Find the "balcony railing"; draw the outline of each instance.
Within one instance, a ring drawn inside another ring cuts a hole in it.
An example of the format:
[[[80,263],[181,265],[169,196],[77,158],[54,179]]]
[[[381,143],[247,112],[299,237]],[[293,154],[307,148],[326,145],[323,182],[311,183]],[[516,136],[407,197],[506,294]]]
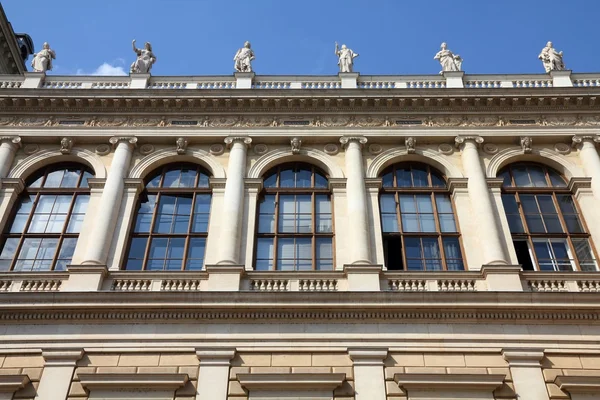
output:
[[[438,75],[373,76],[354,74],[342,74],[330,76],[264,76],[248,74],[217,76],[188,76],[156,77],[144,74],[125,76],[67,76],[45,75],[41,73],[29,73],[24,76],[8,75],[0,75],[0,89],[30,89],[35,88],[48,90],[107,89],[189,90],[255,89],[260,90],[289,90],[306,89],[317,90],[336,89],[387,90],[460,88],[473,89],[497,89],[504,88],[529,89],[559,87],[600,87],[600,74],[573,74],[569,71],[554,71],[549,74],[478,75],[465,74],[461,72]]]

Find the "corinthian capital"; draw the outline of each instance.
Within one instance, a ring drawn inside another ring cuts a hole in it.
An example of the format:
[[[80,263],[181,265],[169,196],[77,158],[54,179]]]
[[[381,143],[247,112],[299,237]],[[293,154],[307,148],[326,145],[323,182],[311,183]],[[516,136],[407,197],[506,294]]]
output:
[[[114,148],[117,145],[121,142],[125,142],[134,147],[135,147],[136,144],[138,139],[134,136],[131,136],[127,137],[112,137],[109,139],[109,143],[113,145]]]
[[[480,136],[459,136],[455,137],[455,147],[460,148],[464,143],[471,142],[478,146],[484,143],[484,138]]]
[[[344,136],[340,138],[340,142],[345,149],[347,147],[349,143],[354,142],[358,143],[361,148],[368,142],[367,138],[362,136]]]
[[[572,137],[572,147],[576,147],[576,146],[588,141],[594,144],[596,143],[600,143],[600,135],[576,135]]]
[[[231,136],[233,137],[227,137],[224,139],[224,143],[226,144],[228,148],[232,148],[231,147],[234,143],[239,142],[247,146],[251,146],[252,140],[250,137],[244,136],[235,137]]]

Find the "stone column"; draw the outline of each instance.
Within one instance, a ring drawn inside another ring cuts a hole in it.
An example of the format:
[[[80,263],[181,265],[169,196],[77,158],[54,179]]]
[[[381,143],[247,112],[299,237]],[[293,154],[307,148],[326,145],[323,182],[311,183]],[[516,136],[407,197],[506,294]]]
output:
[[[52,350],[43,350],[42,355],[45,361],[44,367],[37,392],[36,400],[66,400],[77,361],[83,357],[83,349],[52,349]]]
[[[366,196],[367,196],[362,153],[362,147],[368,140],[364,137],[342,137],[340,140],[345,149],[345,161],[347,178],[346,185],[347,207],[347,217],[350,223],[348,235],[348,240],[352,245],[351,249],[350,264],[361,264],[366,265],[371,264],[369,231]]]
[[[222,265],[238,265],[239,261],[241,230],[243,214],[244,181],[246,170],[246,164],[247,148],[251,143],[252,139],[248,137],[226,137],[225,142],[230,149],[229,159],[221,218],[221,228],[219,238],[219,255],[217,264]]]
[[[484,256],[483,260],[483,264],[508,264],[500,236],[501,232],[491,200],[485,173],[478,152],[478,145],[484,142],[483,137],[475,136],[458,136],[455,140],[456,145],[461,148],[461,153],[464,171],[466,172],[468,179],[468,192],[473,212],[472,217],[476,219],[478,230],[479,242],[482,248]]]
[[[94,240],[88,244],[82,264],[102,265],[106,265],[107,256],[114,234],[116,222],[119,218],[119,213],[124,191],[124,180],[128,173],[134,148],[138,138],[132,137],[112,137],[109,142],[116,147],[110,169],[97,210],[94,210],[96,217],[94,224]]]
[[[547,389],[540,362],[544,356],[543,350],[537,349],[503,349],[503,356],[509,365],[516,393],[519,399],[545,400],[549,400]]]
[[[600,143],[600,135],[594,136],[573,136],[573,145],[578,147],[580,156],[586,175],[592,179],[591,183],[593,192],[596,198],[600,200],[600,157],[596,148],[596,143]]]
[[[5,178],[8,176],[14,160],[15,154],[21,144],[21,138],[18,136],[5,136],[0,138],[0,178]]]
[[[348,353],[353,362],[355,390],[355,400],[386,400],[386,392],[384,370],[384,361],[388,353],[388,349],[384,348],[349,348]]]
[[[235,356],[235,349],[231,348],[196,348],[196,354],[200,363],[196,399],[199,400],[227,400],[228,396],[229,372],[231,359]]]

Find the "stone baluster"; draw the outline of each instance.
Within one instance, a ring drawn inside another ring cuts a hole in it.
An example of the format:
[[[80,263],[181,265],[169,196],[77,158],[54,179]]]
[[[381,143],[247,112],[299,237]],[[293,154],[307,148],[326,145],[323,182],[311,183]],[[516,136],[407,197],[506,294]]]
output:
[[[463,166],[468,178],[468,192],[473,212],[473,218],[477,219],[479,243],[481,244],[484,256],[483,260],[483,264],[508,264],[500,236],[501,230],[499,225],[495,216],[495,210],[492,203],[485,173],[479,156],[478,145],[484,142],[483,137],[475,136],[458,136],[455,140],[456,145],[461,149],[461,153]]]
[[[5,136],[0,138],[0,178],[5,178],[8,176],[14,160],[15,154],[21,144],[21,138],[18,136]]]
[[[222,265],[238,265],[240,261],[239,257],[241,232],[243,213],[244,181],[246,170],[246,163],[247,149],[252,140],[248,137],[226,137],[225,142],[230,149],[230,153],[225,188],[221,217],[222,221],[219,239],[219,254],[217,264]]]
[[[131,161],[134,147],[137,142],[137,138],[133,137],[112,137],[109,142],[116,147],[111,165],[97,210],[95,210],[96,215],[96,219],[94,223],[94,240],[91,240],[86,249],[82,264],[95,265],[105,265],[108,253],[114,234],[114,230],[119,216],[119,212],[124,192],[124,180],[127,175]]]
[[[579,147],[579,153],[586,175],[591,178],[591,185],[594,195],[598,199],[600,199],[600,157],[596,148],[596,144],[600,142],[600,135],[593,136],[576,136],[572,137],[573,145]]]
[[[350,264],[361,264],[366,265],[371,264],[367,201],[366,202],[367,193],[364,178],[365,178],[362,153],[362,147],[368,140],[364,137],[342,137],[340,140],[345,149],[345,161],[347,177],[346,187],[347,199],[347,218],[351,221],[348,236],[348,243],[351,243],[351,247]]]

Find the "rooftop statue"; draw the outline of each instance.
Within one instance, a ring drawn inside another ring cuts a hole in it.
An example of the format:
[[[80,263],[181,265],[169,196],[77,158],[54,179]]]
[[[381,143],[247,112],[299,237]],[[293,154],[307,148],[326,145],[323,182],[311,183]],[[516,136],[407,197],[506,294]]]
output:
[[[146,42],[143,49],[138,49],[135,45],[136,41],[135,38],[132,42],[132,46],[133,50],[137,55],[137,59],[131,65],[130,69],[130,73],[149,73],[153,65],[156,61],[156,57],[152,51],[152,46],[150,42]]]
[[[462,58],[458,55],[453,54],[450,50],[447,49],[447,45],[445,42],[441,44],[441,49],[434,57],[434,59],[439,61],[442,67],[442,71],[440,71],[440,75],[441,74],[446,71],[461,71],[462,63]]]
[[[335,44],[335,53],[338,57],[338,63],[341,73],[348,72],[353,72],[353,59],[359,56],[359,54],[355,53],[344,44],[343,43],[340,50],[337,41]]]
[[[46,41],[43,45],[43,49],[34,55],[31,65],[34,72],[44,72],[52,70],[52,60],[56,58],[56,53],[52,50]]]
[[[546,72],[547,73],[553,70],[566,70],[563,60],[563,51],[558,52],[553,48],[553,44],[549,41],[546,46],[542,50],[538,58],[541,59]]]
[[[250,42],[246,41],[243,48],[240,48],[236,53],[233,59],[235,63],[234,65],[235,71],[240,72],[252,72],[252,67],[251,63],[255,58],[254,52],[251,48]]]

